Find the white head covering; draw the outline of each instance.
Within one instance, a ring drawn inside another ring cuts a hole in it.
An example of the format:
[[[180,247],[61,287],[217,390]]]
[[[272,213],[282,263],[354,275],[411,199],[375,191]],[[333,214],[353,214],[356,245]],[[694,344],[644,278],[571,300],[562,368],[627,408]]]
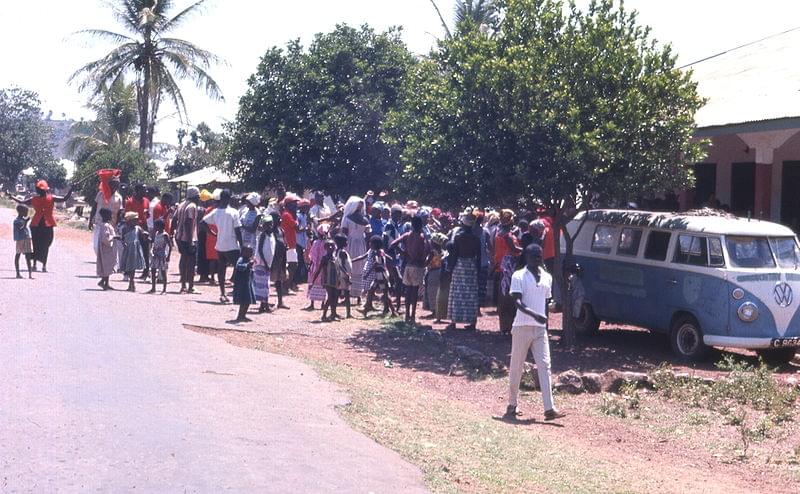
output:
[[[221,196],[222,189],[218,188],[213,191],[212,196],[213,200],[218,201],[220,200]]]
[[[347,218],[358,210],[358,205],[362,204],[365,209],[365,203],[362,197],[354,196],[350,196],[350,197],[345,204],[343,212],[343,217]]]
[[[254,206],[258,206],[261,202],[261,198],[259,194],[255,192],[251,192],[253,193],[248,194],[246,198],[247,202]]]

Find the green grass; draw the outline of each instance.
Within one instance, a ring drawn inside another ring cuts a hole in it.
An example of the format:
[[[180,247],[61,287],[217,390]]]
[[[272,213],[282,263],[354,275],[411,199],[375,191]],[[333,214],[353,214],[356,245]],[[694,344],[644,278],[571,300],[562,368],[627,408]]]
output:
[[[648,492],[653,486],[642,485],[647,482],[628,473],[624,465],[607,462],[547,437],[539,435],[541,424],[507,424],[486,414],[480,415],[460,407],[451,401],[411,386],[406,386],[352,367],[327,362],[309,361],[322,377],[346,389],[352,400],[350,404],[341,408],[340,413],[350,424],[420,467],[431,490],[439,493],[462,492],[570,492]]]

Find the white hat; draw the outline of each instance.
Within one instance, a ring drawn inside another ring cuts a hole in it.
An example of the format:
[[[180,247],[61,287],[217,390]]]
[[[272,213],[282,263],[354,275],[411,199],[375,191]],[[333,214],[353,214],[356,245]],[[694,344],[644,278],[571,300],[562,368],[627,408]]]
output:
[[[213,200],[218,201],[219,201],[221,197],[222,189],[218,188],[214,190],[212,194]]]
[[[261,198],[259,194],[254,192],[248,194],[246,198],[247,202],[254,206],[258,206],[261,202]]]
[[[200,191],[198,187],[192,186],[187,188],[187,199],[191,199],[199,197],[200,193]]]

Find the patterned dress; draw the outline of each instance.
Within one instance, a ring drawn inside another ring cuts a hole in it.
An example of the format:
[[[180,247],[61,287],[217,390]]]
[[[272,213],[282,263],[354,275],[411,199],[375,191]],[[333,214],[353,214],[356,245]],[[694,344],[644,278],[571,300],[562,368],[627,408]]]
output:
[[[121,227],[121,232],[123,248],[120,260],[120,271],[124,273],[130,273],[144,268],[144,259],[140,242],[141,228],[137,225],[132,227],[126,224]]]
[[[456,257],[455,265],[453,269],[448,304],[448,318],[454,323],[461,323],[472,324],[476,323],[479,309],[478,265],[479,259],[480,240],[468,230],[464,229],[455,236],[452,254]]]
[[[326,291],[323,284],[324,273],[320,273],[316,280],[313,280],[313,277],[321,263],[325,254],[324,241],[321,239],[315,239],[312,245],[309,253],[310,265],[309,269],[310,277],[309,281],[310,285],[307,294],[310,301],[315,301],[324,302],[326,298]]]
[[[350,259],[358,257],[367,252],[365,233],[369,224],[361,225],[353,221],[349,218],[344,218],[341,223],[342,228],[347,228],[348,232],[348,245],[346,250],[349,255]],[[364,279],[362,280],[365,260],[362,260],[352,264],[352,282],[349,289],[352,297],[360,297],[363,292]]]
[[[160,271],[167,270],[168,266],[167,259],[167,252],[170,239],[167,233],[162,232],[160,233],[155,233],[152,244],[151,270]]]

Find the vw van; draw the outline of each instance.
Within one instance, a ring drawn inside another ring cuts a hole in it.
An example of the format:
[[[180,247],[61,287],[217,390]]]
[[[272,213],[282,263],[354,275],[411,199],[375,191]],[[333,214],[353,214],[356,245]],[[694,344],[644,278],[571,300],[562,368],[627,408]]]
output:
[[[621,210],[592,210],[579,214],[568,226],[571,236],[578,232],[574,245],[575,260],[582,268],[581,280],[585,293],[576,323],[579,332],[587,333],[597,331],[600,321],[633,325],[668,334],[673,350],[681,360],[700,360],[713,347],[753,349],[771,364],[785,363],[792,359],[800,342],[800,298],[794,299],[794,292],[800,293],[800,250],[794,233],[787,227],[774,223],[720,215],[716,216]]]

